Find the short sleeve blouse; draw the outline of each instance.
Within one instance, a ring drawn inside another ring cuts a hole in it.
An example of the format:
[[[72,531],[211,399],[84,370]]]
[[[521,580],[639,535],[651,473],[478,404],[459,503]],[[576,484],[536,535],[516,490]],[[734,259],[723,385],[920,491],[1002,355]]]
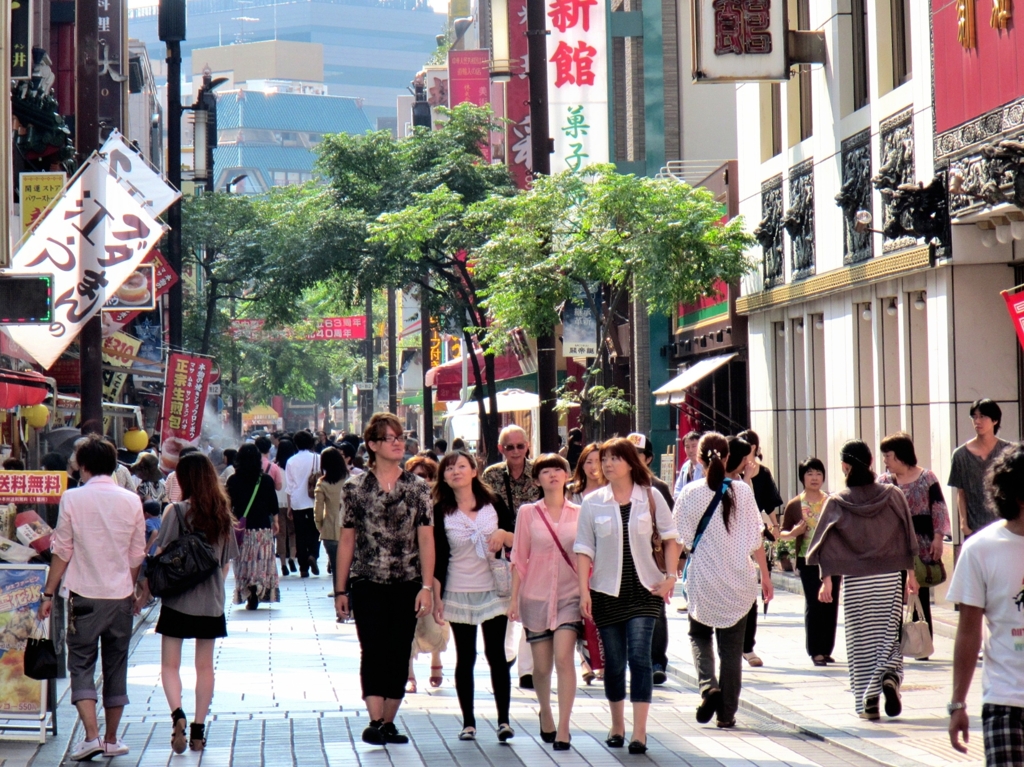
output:
[[[517,516],[512,555],[512,561],[520,576],[519,609],[523,626],[531,631],[539,632],[556,629],[559,625],[581,621],[579,582],[575,571],[566,560],[562,550],[568,555],[569,561],[575,563],[575,556],[572,552],[577,532],[579,506],[566,500],[557,522],[553,521],[543,501],[522,506]],[[562,551],[557,547],[552,531],[558,536]]]

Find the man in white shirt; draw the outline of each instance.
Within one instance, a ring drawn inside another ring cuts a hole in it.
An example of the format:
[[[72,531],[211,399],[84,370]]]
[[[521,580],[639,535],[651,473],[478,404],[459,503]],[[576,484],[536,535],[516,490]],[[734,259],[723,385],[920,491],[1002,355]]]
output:
[[[683,445],[687,459],[680,468],[674,488],[674,496],[678,497],[685,485],[692,481],[703,478],[704,474],[703,468],[697,460],[697,451],[701,434],[696,431],[691,431],[684,436]]]
[[[290,513],[295,525],[296,549],[301,578],[308,578],[312,569],[313,575],[319,575],[318,560],[320,549],[319,534],[314,521],[314,500],[308,493],[307,479],[314,470],[319,474],[319,457],[313,450],[317,441],[310,432],[304,430],[294,433],[293,441],[299,452],[289,459],[285,468],[285,489],[289,497]]]
[[[129,753],[128,747],[116,737],[124,706],[129,702],[127,691],[127,661],[132,628],[132,609],[135,583],[145,555],[145,523],[140,496],[116,485],[112,477],[117,465],[116,449],[96,434],[80,442],[75,455],[84,486],[67,491],[61,499],[58,521],[51,546],[52,560],[37,616],[42,620],[48,619],[57,587],[68,600],[67,650],[72,702],[76,705],[86,736],[74,748],[69,758],[75,761],[91,760],[95,755],[116,756]],[[95,667],[102,640],[103,702],[105,713],[105,736],[100,739],[96,709]]]
[[[959,605],[960,614],[955,644],[952,699],[947,708],[950,714],[949,737],[954,749],[966,754],[969,728],[966,700],[982,643],[982,619],[986,625],[982,682],[982,727],[987,767],[1016,766],[1024,765],[1024,513],[1024,445],[1014,443],[994,460],[986,486],[990,507],[1002,518],[977,531],[964,543],[946,598]]]

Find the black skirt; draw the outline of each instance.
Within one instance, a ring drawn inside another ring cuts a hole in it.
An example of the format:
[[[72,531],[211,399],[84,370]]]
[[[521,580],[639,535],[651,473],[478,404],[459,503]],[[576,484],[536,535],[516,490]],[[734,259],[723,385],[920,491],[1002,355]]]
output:
[[[215,616],[196,616],[183,613],[162,605],[157,625],[155,631],[161,635],[175,638],[214,639],[227,636],[225,615]]]

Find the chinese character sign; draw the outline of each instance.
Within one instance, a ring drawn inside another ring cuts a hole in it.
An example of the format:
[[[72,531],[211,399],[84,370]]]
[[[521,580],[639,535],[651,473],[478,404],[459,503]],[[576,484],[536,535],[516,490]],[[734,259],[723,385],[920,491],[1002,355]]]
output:
[[[785,50],[786,18],[785,8],[781,0],[694,0],[693,11],[695,48],[693,79],[699,82],[733,81],[738,82],[775,81],[788,79],[789,73]]]
[[[452,50],[448,51],[449,97],[451,108],[466,102],[479,106],[486,106],[490,100],[490,81],[489,68],[490,54],[489,50],[473,49],[471,50]],[[486,162],[490,162],[491,156],[489,143],[481,147]]]
[[[321,341],[326,340],[364,340],[366,336],[365,315],[357,315],[345,317],[332,317],[320,319],[318,329],[298,337],[293,329],[285,328],[275,331],[264,331],[265,319],[233,319],[229,332],[232,337],[238,340],[255,341],[270,338],[287,338],[297,340]]]
[[[123,31],[126,23],[127,5],[123,0],[95,0],[98,5],[97,27],[98,59],[98,113],[100,124],[109,128],[125,129],[128,71],[127,63],[124,59],[126,54],[126,36]]]
[[[161,467],[168,471],[176,468],[179,451],[187,445],[196,445],[201,434],[203,417],[213,365],[213,359],[174,353],[169,356],[165,377],[161,429]]]
[[[63,172],[26,172],[19,175],[19,186],[23,228],[26,231],[41,217],[47,206],[57,198],[66,184],[67,178]]]
[[[27,80],[31,78],[32,63],[31,58],[33,5],[25,0],[21,2],[13,2],[10,7],[10,26],[9,30],[10,50],[10,77],[15,80]]]
[[[67,472],[29,471],[0,471],[0,503],[33,504],[31,503],[57,504],[67,487]]]
[[[512,74],[510,81],[506,85],[506,117],[508,121],[506,140],[507,165],[519,189],[526,189],[532,179],[532,158],[529,73],[526,0],[508,0],[509,51]]]
[[[569,170],[576,173],[589,164],[609,162],[608,89],[608,49],[606,37],[606,6],[604,0],[548,0],[546,7],[548,29],[547,46],[550,130],[554,138],[555,150],[551,159],[551,173]]]

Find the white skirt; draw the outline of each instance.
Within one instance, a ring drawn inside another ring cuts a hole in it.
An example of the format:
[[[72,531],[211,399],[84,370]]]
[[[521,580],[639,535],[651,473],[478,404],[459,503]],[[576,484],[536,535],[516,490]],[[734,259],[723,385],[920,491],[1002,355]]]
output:
[[[507,614],[510,606],[510,597],[500,598],[495,590],[483,592],[453,592],[445,591],[443,598],[444,606],[444,617],[448,622],[474,625],[479,625],[486,621],[499,616]]]

